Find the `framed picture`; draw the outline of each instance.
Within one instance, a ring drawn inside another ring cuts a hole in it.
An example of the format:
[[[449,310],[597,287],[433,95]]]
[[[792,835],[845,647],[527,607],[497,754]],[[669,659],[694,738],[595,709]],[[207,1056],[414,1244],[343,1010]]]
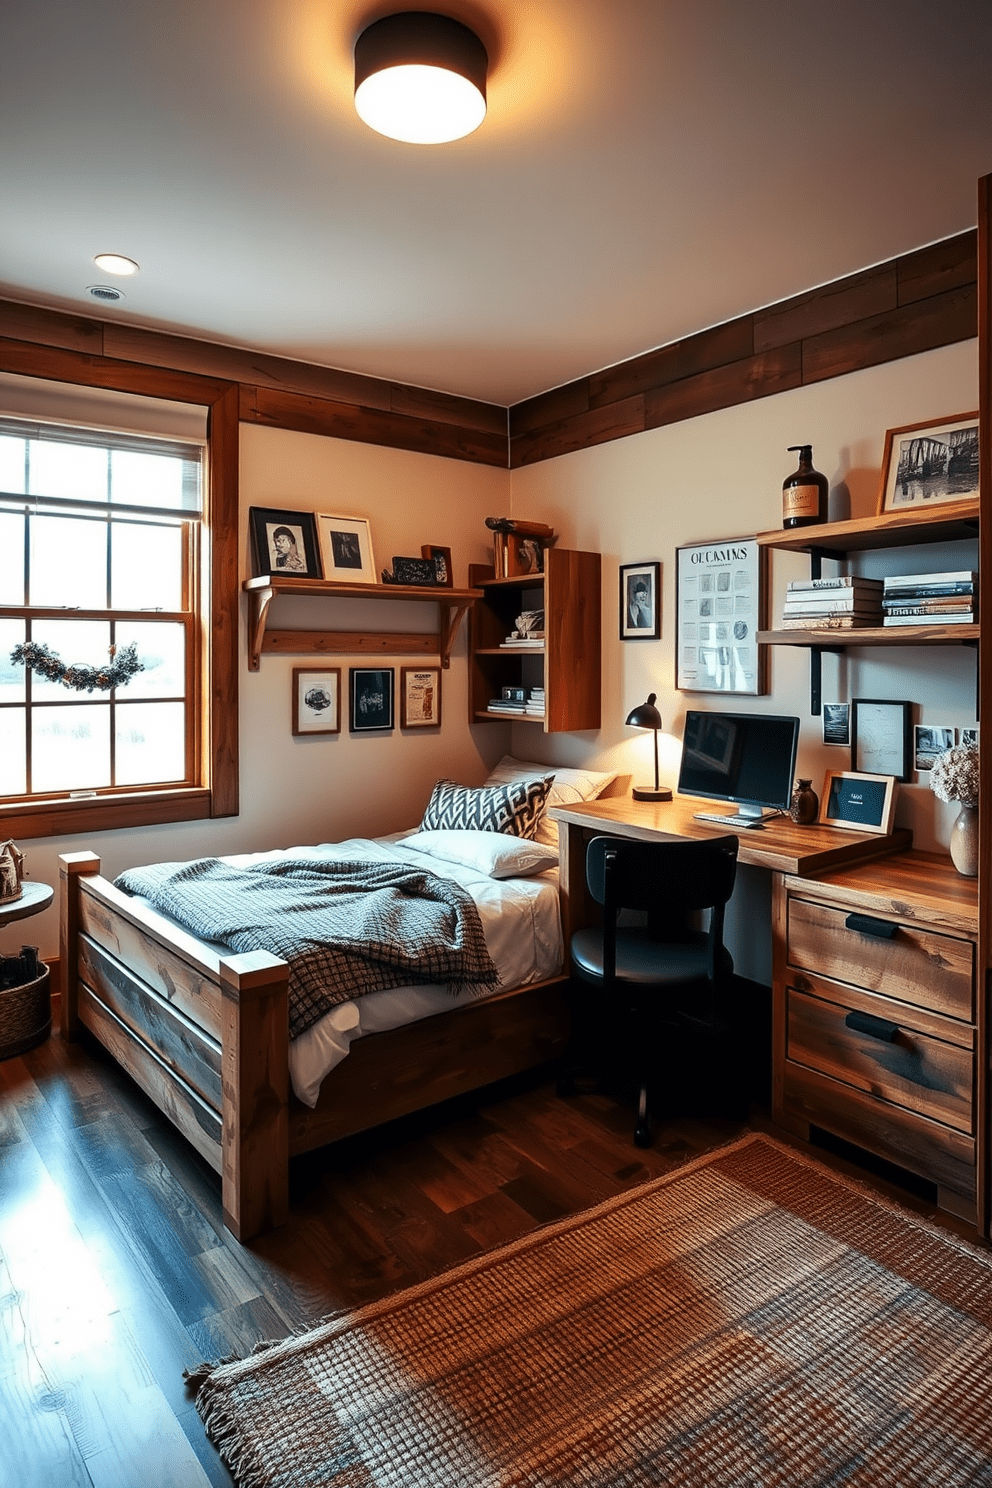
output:
[[[377,582],[371,539],[370,524],[367,519],[316,513],[316,520],[325,579],[348,583],[373,584]]]
[[[825,775],[818,823],[885,836],[890,831],[894,812],[896,781],[893,775],[879,775],[853,771],[827,771]]]
[[[885,437],[878,514],[892,511],[925,513],[933,505],[977,496],[979,491],[978,411],[888,430]]]
[[[292,732],[294,736],[314,734],[336,734],[340,732],[340,668],[294,668],[292,674]]]
[[[938,757],[953,746],[955,741],[955,731],[953,727],[916,725],[914,733],[914,768],[918,771],[929,771]]]
[[[660,586],[661,566],[659,562],[621,565],[619,571],[619,638],[647,638],[658,639],[660,635]]]
[[[961,728],[960,733],[959,741],[962,745],[966,745],[978,748],[980,740],[980,730],[978,726]]]
[[[911,703],[904,701],[851,699],[851,766],[854,771],[890,775],[901,781],[908,780],[912,766],[912,748]]]
[[[391,730],[394,726],[394,670],[390,668],[350,668],[350,731],[355,732]]]
[[[682,546],[676,549],[676,687],[681,690],[758,696],[767,692],[766,646],[757,644],[758,631],[766,627],[767,553],[753,537]]]
[[[425,558],[394,556],[392,562],[392,582],[399,585],[422,587],[436,587],[436,567],[433,560]]]
[[[435,582],[438,586],[447,587],[453,587],[453,572],[451,548],[432,545],[423,545],[421,549],[422,558],[432,560],[435,568]]]
[[[322,578],[322,570],[318,552],[315,519],[312,513],[251,507],[248,513],[257,575],[271,575],[293,577]]]
[[[414,728],[437,727],[441,722],[441,669],[432,667],[403,667],[400,673],[401,711],[400,722],[402,728]]]
[[[845,703],[823,704],[822,726],[823,744],[848,746],[850,743],[849,704]]]

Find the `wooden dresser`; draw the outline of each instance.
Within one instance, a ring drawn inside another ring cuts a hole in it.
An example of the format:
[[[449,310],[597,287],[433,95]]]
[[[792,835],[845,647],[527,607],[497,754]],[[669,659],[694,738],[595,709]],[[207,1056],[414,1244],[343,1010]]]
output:
[[[808,878],[777,874],[774,890],[773,1118],[801,1138],[813,1124],[918,1174],[937,1186],[938,1205],[974,1223],[976,1216],[977,1015],[975,953],[978,929],[977,880],[962,878],[942,855],[908,851]]]

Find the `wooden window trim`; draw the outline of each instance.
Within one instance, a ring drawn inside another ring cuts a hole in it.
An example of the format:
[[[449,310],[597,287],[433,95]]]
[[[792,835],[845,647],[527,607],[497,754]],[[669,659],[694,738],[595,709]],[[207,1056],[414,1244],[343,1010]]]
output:
[[[77,800],[61,799],[28,802],[2,810],[4,829],[24,839],[236,815],[239,809],[238,669],[239,569],[238,565],[239,385],[194,374],[143,366],[65,349],[4,341],[0,358],[0,371],[202,405],[208,409],[208,479],[200,574],[204,645],[195,649],[207,659],[199,674],[202,786],[141,790]]]

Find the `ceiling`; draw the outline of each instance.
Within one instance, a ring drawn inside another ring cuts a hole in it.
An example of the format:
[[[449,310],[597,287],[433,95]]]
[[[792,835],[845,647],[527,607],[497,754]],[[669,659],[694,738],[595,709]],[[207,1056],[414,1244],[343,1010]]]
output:
[[[977,177],[992,170],[992,5],[983,0],[837,0],[437,0],[437,7],[474,26],[490,50],[489,117],[469,139],[439,147],[405,146],[370,133],[352,110],[352,44],[365,23],[411,4],[349,0],[4,0],[0,35],[0,290],[14,299],[178,332],[507,404],[975,224]],[[110,282],[91,260],[109,250],[138,260],[139,276]],[[127,295],[118,307],[97,306],[86,287],[115,282]]]

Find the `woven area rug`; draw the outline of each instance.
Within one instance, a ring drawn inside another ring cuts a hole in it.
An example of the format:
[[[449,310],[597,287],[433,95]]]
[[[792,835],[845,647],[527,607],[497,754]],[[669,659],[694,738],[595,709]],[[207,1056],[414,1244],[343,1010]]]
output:
[[[765,1137],[748,1137],[670,1174],[408,1290],[209,1373],[197,1393],[197,1407],[241,1488],[627,1488],[657,1484],[715,1488],[811,1488],[815,1485],[897,1488],[992,1485],[992,1260]]]

